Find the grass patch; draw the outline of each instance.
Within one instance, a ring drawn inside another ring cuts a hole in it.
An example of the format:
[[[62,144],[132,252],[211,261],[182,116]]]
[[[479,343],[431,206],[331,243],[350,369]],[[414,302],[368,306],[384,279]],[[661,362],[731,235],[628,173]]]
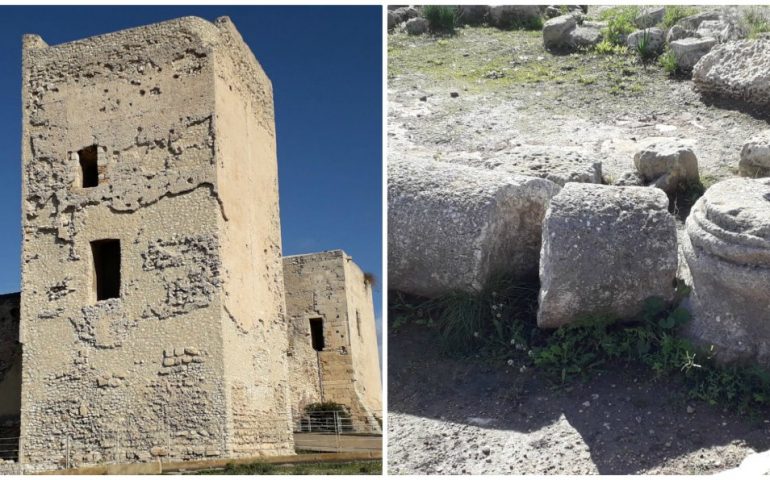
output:
[[[206,470],[197,472],[198,475],[210,475],[214,474],[225,475],[382,475],[382,461],[365,461],[338,463],[278,464],[255,463],[246,465],[229,464],[222,470]]]
[[[670,28],[683,18],[697,14],[700,10],[698,8],[690,6],[672,5],[666,5],[662,23],[664,28]]]
[[[399,329],[417,312],[416,322],[437,329],[442,353],[453,356],[479,355],[497,361],[507,361],[509,365],[520,362],[523,369],[534,367],[557,385],[564,385],[614,362],[636,362],[645,365],[658,377],[679,377],[686,385],[688,397],[749,412],[770,407],[770,374],[760,368],[719,365],[713,361],[713,352],[702,352],[677,333],[690,319],[690,314],[677,304],[690,293],[688,289],[680,284],[675,301],[670,305],[657,298],[650,298],[637,318],[623,323],[612,317],[597,317],[585,318],[551,332],[536,327],[537,284],[516,282],[511,278],[502,277],[492,281],[486,288],[474,294],[457,293],[430,300],[395,295],[390,305],[391,317],[396,319],[392,328]]]
[[[770,20],[763,12],[756,8],[750,8],[744,12],[742,20],[747,32],[748,39],[755,39],[764,33],[770,32]]]
[[[427,5],[422,8],[422,13],[428,22],[429,26],[429,30],[433,33],[439,33],[450,34],[454,33],[458,18],[458,12],[456,6],[438,5]]]
[[[663,54],[658,57],[658,62],[664,70],[667,73],[672,76],[678,73],[679,69],[678,63],[674,54],[671,50],[666,49],[666,50]]]
[[[608,26],[603,29],[603,36],[611,43],[615,45],[624,45],[626,36],[637,29],[634,23],[635,18],[640,14],[640,6],[616,6],[601,12],[599,16],[600,20],[607,22]]]
[[[625,46],[618,46],[605,42],[610,54],[598,54],[594,51],[564,55],[554,55],[544,50],[541,33],[520,30],[506,31],[488,27],[469,27],[456,30],[455,35],[438,39],[427,36],[411,37],[403,33],[389,34],[388,71],[389,78],[412,77],[425,87],[461,89],[471,94],[493,92],[513,92],[522,85],[543,86],[544,92],[550,85],[565,85],[560,92],[572,85],[589,86],[622,96],[643,94],[647,86],[659,80],[648,72],[642,72],[641,67]],[[511,45],[515,45],[517,50],[511,51]]]

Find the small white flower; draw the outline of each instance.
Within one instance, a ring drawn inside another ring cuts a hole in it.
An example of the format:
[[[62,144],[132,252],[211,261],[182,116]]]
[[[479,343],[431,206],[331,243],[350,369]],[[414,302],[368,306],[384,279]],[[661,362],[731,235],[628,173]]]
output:
[[[511,339],[510,343],[511,345],[515,345],[516,343],[515,339]]]
[[[528,368],[524,365],[522,366],[521,366],[519,370],[521,372],[519,373],[524,373],[527,369]]]
[[[499,313],[497,313],[496,316],[497,318],[501,318],[501,314]]]
[[[474,337],[478,338],[479,334],[478,332],[474,332]]]
[[[514,362],[513,359],[509,359],[507,362],[507,363],[509,366],[513,366]]]

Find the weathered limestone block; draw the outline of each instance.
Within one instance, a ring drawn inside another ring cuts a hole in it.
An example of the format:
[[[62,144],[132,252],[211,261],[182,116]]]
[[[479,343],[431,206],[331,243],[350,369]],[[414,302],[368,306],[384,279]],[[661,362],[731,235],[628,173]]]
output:
[[[668,44],[673,53],[677,63],[678,68],[683,71],[691,71],[698,61],[716,45],[716,39],[710,37],[704,38],[687,37],[682,39],[673,41]]]
[[[427,19],[420,17],[410,18],[407,22],[406,20],[405,26],[406,32],[410,35],[419,35],[423,34],[427,32],[429,28],[429,24]]]
[[[739,166],[740,175],[753,178],[770,176],[770,129],[762,132],[750,138],[744,145],[741,151]]]
[[[697,90],[705,95],[710,95],[738,100],[762,106],[770,105],[770,77],[767,73],[770,69],[770,39],[759,39],[755,40],[743,40],[724,43],[715,47],[707,54],[703,56],[693,68],[693,81]]]
[[[458,16],[458,20],[461,24],[474,25],[479,25],[485,23],[488,19],[490,8],[488,5],[459,5],[457,8]]]
[[[770,366],[770,296],[767,289],[770,284],[770,179],[729,179],[711,186],[695,204],[686,222],[686,234],[683,244],[683,252],[692,277],[692,299],[693,318],[686,327],[686,334],[705,348],[714,347],[717,359],[726,362],[736,361],[755,362],[765,366]]]
[[[496,5],[490,7],[489,18],[490,24],[499,28],[509,28],[524,25],[532,24],[540,19],[540,7],[537,5]]]
[[[646,184],[655,186],[672,195],[680,187],[699,182],[698,160],[691,148],[677,141],[666,141],[648,145],[634,155],[634,165]]]
[[[602,41],[603,35],[600,27],[586,25],[590,22],[584,22],[583,25],[577,27],[569,32],[569,45],[574,49],[580,50],[583,49],[588,49],[593,47]]]
[[[570,46],[570,32],[576,28],[577,22],[575,16],[568,14],[556,17],[549,20],[543,25],[543,41],[546,49],[558,49]]]
[[[511,150],[496,152],[491,157],[485,158],[475,155],[460,153],[454,153],[443,156],[439,159],[448,163],[457,163],[483,169],[493,170],[506,173],[544,178],[562,186],[569,182],[602,183],[602,163],[587,152],[576,149],[539,145],[520,145]]]
[[[464,166],[411,158],[389,163],[388,194],[388,244],[389,288],[430,297],[456,290],[472,291],[480,288],[496,273],[511,273],[523,276],[536,274],[540,244],[541,222],[550,199],[560,188],[548,180],[477,169]]]
[[[541,328],[556,328],[583,318],[608,315],[622,319],[631,319],[640,312],[647,298],[656,296],[669,301],[674,293],[673,284],[677,267],[677,249],[675,219],[667,212],[668,200],[663,191],[642,187],[619,187],[578,183],[569,183],[552,200],[543,223],[540,275],[541,288],[537,323]]]

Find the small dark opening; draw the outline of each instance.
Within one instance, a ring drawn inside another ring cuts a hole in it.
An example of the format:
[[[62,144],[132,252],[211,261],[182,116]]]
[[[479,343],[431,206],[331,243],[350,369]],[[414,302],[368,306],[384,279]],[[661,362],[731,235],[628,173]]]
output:
[[[98,187],[98,166],[97,159],[98,157],[96,144],[78,151],[78,155],[81,168],[82,186],[83,188]]]
[[[323,326],[323,319],[319,318],[311,318],[310,321],[311,332],[312,344],[313,349],[317,351],[323,351],[325,344],[324,345]]]
[[[121,262],[120,241],[113,239],[108,239],[91,242],[94,270],[96,296],[98,301],[113,298],[118,298],[120,294],[120,272]]]

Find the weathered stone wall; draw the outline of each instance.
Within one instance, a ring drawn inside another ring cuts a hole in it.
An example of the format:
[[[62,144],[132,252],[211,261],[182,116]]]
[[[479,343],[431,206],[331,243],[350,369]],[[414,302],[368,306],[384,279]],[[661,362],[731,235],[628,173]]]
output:
[[[280,276],[277,191],[263,188],[276,181],[271,84],[226,18],[213,24],[199,18],[189,17],[49,47],[37,36],[25,36],[23,93],[23,240],[21,338],[24,361],[22,400],[22,461],[31,470],[59,467],[69,450],[71,464],[150,459],[155,455],[188,458],[291,451],[284,374],[285,333]],[[120,239],[120,297],[96,301],[91,242],[102,239]],[[97,144],[99,185],[83,189],[78,150]],[[250,270],[241,263],[257,249],[262,268]],[[238,296],[256,298],[239,304]],[[273,277],[264,275],[264,268],[272,268]]]
[[[354,422],[377,428],[376,416],[381,417],[381,384],[371,287],[364,282],[364,275],[347,254],[340,250],[284,257],[284,272],[287,311],[290,323],[290,367],[292,408],[299,413],[306,404],[321,401],[334,401],[351,407]],[[310,318],[323,318],[324,350],[317,353],[312,347],[310,325]]]

